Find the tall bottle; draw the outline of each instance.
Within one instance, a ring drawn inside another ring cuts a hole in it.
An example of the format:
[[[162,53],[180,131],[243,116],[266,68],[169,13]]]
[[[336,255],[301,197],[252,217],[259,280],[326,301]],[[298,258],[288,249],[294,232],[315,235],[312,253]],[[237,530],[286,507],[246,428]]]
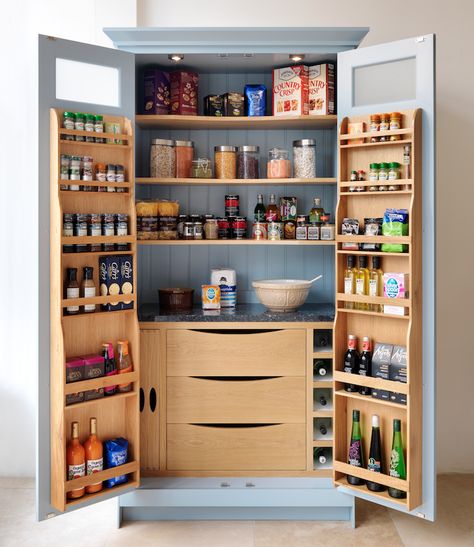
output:
[[[66,450],[67,480],[71,480],[85,476],[85,453],[84,448],[79,441],[79,424],[75,420],[71,425],[71,439],[68,444]],[[74,499],[82,497],[85,492],[85,487],[75,489],[67,493],[67,497],[70,499]]]
[[[355,374],[359,374],[359,364],[360,358],[357,349],[357,337],[353,335],[348,335],[348,348],[345,354],[344,359],[343,371],[347,373]],[[358,392],[358,386],[354,384],[350,383],[345,383],[344,389],[349,392]]]
[[[352,295],[356,294],[356,278],[357,270],[355,267],[355,257],[352,255],[348,255],[346,268],[344,272],[344,294]],[[345,302],[345,308],[350,309],[354,308],[354,302]]]
[[[268,223],[273,221],[275,222],[279,221],[280,217],[280,213],[278,207],[276,203],[276,198],[274,194],[270,194],[269,202],[266,209],[265,215],[265,219]]]
[[[97,436],[97,421],[95,417],[91,417],[90,420],[90,434],[84,445],[86,464],[86,472],[88,476],[103,470],[103,447],[102,443]],[[86,487],[86,492],[90,494],[102,490],[103,486],[102,480]]]
[[[321,216],[324,215],[324,210],[321,206],[321,199],[319,198],[314,198],[314,204],[309,214],[309,222],[313,224],[317,222],[317,224],[322,222]]]
[[[88,266],[83,268],[83,279],[81,285],[81,297],[85,298],[94,297],[96,296],[96,288],[95,284],[93,280],[93,268]],[[96,304],[88,304],[83,306],[83,311],[86,313],[92,313],[96,311]]]
[[[80,298],[80,292],[79,285],[77,281],[77,268],[67,268],[66,280],[65,285],[65,298],[67,299]],[[79,313],[79,306],[66,306],[66,315],[74,315]]]
[[[381,263],[381,258],[378,256],[372,256],[372,267],[369,272],[369,296],[383,296],[383,272],[380,267]],[[369,304],[369,310],[382,313],[383,311],[383,305],[379,304]]]
[[[128,341],[118,341],[118,362],[117,364],[118,374],[122,374],[132,372],[133,368],[131,358],[129,354]],[[124,384],[118,384],[118,392],[127,392],[131,391],[132,387],[132,383],[128,383]]]
[[[363,337],[362,349],[362,353],[360,354],[359,371],[359,375],[368,377],[372,377],[372,359],[371,342],[368,336]],[[371,388],[364,386],[359,386],[359,393],[367,396],[371,395]]]
[[[105,367],[105,376],[115,375],[118,373],[115,361],[113,344],[111,342],[107,342],[102,344],[102,356],[104,357]],[[104,387],[104,395],[107,396],[115,394],[117,389],[116,385]]]
[[[254,221],[257,222],[264,222],[265,220],[266,211],[265,207],[263,203],[263,196],[262,194],[258,194],[257,199],[257,203],[254,210]]]
[[[356,274],[356,294],[360,296],[368,296],[369,292],[369,271],[367,268],[367,256],[359,256],[359,267]],[[363,310],[368,310],[369,308],[368,303],[356,303],[356,309]]]
[[[393,437],[390,464],[390,476],[406,480],[406,471],[401,431],[401,421],[398,419],[393,419]],[[391,497],[401,499],[406,498],[406,492],[400,490],[389,486],[388,492]]]
[[[323,422],[321,425],[320,423],[319,430],[320,432],[323,436],[327,434],[327,427]]]
[[[380,432],[380,420],[378,415],[372,415],[372,428],[371,439],[367,469],[375,473],[383,473],[383,469],[382,450]],[[385,486],[373,481],[366,481],[366,485],[369,490],[376,492],[380,492],[386,490]]]
[[[348,463],[356,467],[365,467],[360,426],[360,410],[353,410],[353,418],[351,435],[348,459]],[[362,485],[366,482],[362,479],[351,475],[347,475],[347,480],[350,485]]]

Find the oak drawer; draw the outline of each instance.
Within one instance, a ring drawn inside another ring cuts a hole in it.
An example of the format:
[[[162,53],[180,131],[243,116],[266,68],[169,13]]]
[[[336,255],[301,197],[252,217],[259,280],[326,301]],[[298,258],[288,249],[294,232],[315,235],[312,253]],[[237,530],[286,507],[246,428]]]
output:
[[[167,330],[167,376],[305,376],[306,331],[302,329],[285,329],[281,330],[249,333],[244,331],[237,333],[197,331],[191,330]]]
[[[305,423],[305,378],[301,377],[253,378],[242,380],[211,378],[179,377],[167,377],[167,423]]]
[[[167,424],[167,470],[223,471],[292,470],[305,470],[305,424],[283,424],[240,427],[236,426],[180,424]]]

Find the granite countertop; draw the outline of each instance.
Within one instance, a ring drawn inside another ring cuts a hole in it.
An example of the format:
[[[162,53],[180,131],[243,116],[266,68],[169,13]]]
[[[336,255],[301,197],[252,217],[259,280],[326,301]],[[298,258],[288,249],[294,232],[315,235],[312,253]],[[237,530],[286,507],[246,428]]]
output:
[[[204,310],[200,307],[195,306],[192,310],[183,312],[161,312],[158,303],[139,305],[138,316],[140,322],[330,322],[334,320],[335,314],[335,308],[333,304],[304,304],[297,312],[281,313],[275,313],[268,311],[262,304],[240,304],[235,308],[216,310]]]

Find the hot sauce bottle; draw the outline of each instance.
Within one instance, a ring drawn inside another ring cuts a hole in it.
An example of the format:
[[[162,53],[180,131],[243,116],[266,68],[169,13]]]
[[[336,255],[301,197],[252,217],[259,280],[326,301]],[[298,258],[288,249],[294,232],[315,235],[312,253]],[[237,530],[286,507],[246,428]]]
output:
[[[71,427],[71,439],[67,446],[66,453],[67,475],[67,480],[71,480],[85,476],[85,453],[84,448],[79,441],[79,426],[78,422],[72,422]],[[67,493],[67,498],[72,499],[79,498],[83,496],[85,492],[85,487],[75,489]]]
[[[88,476],[103,470],[103,447],[102,443],[97,436],[97,420],[93,416],[90,420],[90,433],[89,437],[84,444],[84,448],[86,463],[86,471]],[[100,491],[103,487],[102,481],[86,486],[86,491],[88,494]]]

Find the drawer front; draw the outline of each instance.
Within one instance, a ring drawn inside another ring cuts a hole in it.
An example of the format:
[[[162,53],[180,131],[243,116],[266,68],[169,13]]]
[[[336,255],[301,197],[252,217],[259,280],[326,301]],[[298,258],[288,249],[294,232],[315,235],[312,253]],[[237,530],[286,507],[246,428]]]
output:
[[[306,331],[301,329],[251,333],[221,333],[186,330],[167,330],[167,376],[305,376]]]
[[[259,379],[233,380],[213,378],[167,377],[167,423],[174,423],[305,423],[305,377],[286,377]]]
[[[244,427],[208,426],[189,424],[167,424],[167,470],[214,471],[230,471],[305,470],[305,424],[282,424]]]

